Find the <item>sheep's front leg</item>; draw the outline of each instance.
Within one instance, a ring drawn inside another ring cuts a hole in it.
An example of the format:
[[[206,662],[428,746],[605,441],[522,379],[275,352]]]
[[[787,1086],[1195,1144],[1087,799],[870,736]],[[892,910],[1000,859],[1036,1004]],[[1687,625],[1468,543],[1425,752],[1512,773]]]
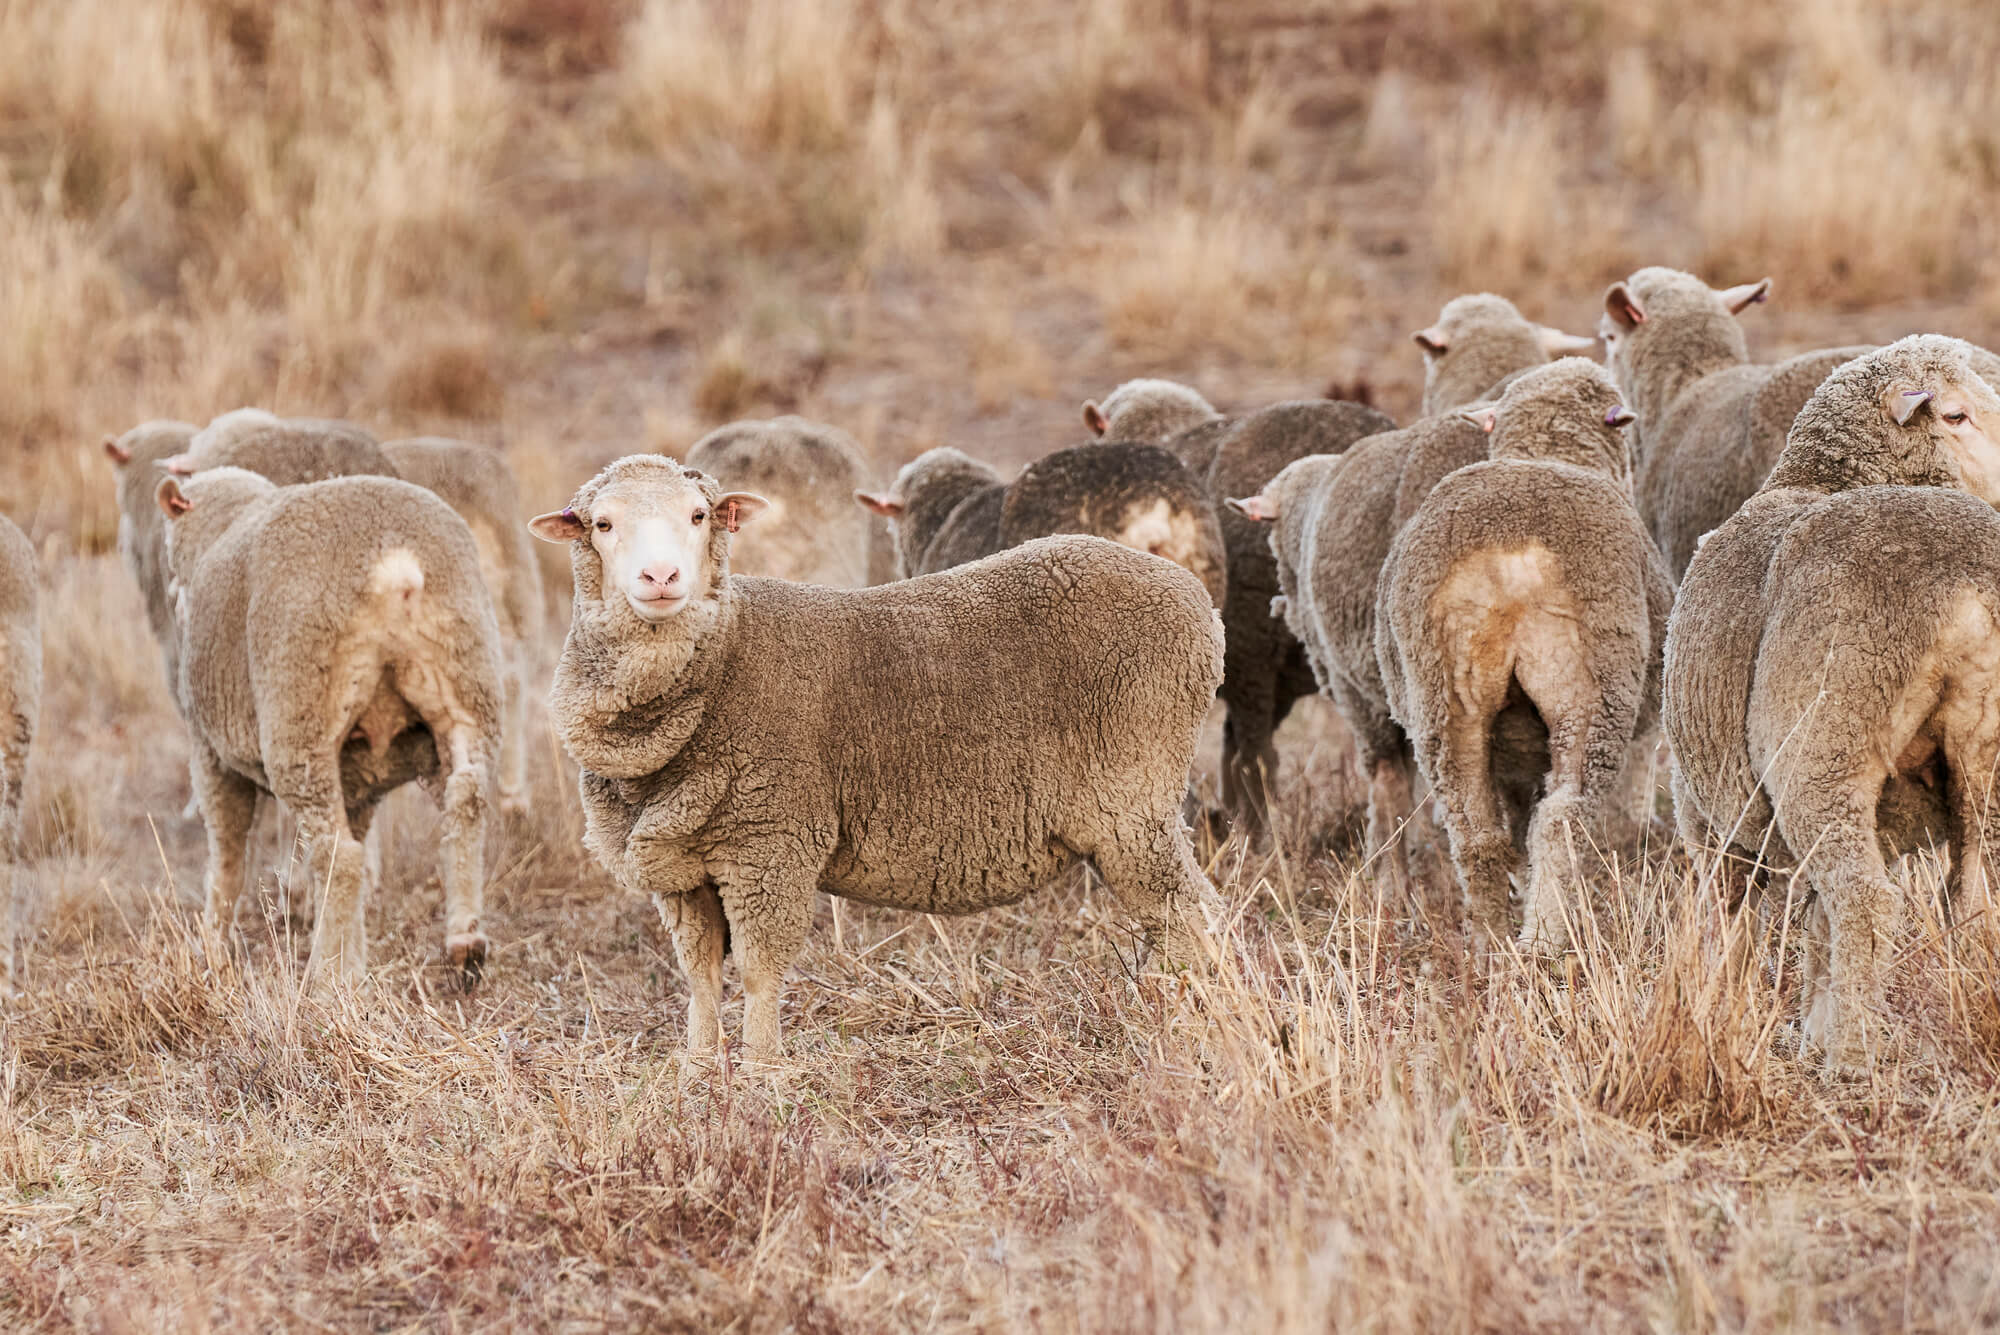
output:
[[[227,768],[210,747],[197,741],[189,764],[195,800],[200,810],[207,838],[207,860],[204,877],[205,917],[210,926],[223,931],[232,926],[245,879],[245,858],[249,834],[255,817],[258,792],[256,784]]]
[[[780,1005],[784,973],[800,952],[808,932],[818,880],[817,870],[786,865],[739,866],[717,876],[721,902],[742,972],[745,996],[744,1043],[749,1053],[774,1057],[780,1052]]]
[[[690,1053],[712,1052],[719,1042],[723,963],[730,936],[716,887],[706,884],[686,894],[661,894],[653,897],[664,924],[673,935],[676,954],[689,980],[687,1044]]]
[[[528,808],[526,792],[527,704],[528,694],[524,685],[527,651],[525,645],[515,644],[508,656],[502,683],[504,695],[496,786],[502,811],[514,814],[525,814]]]

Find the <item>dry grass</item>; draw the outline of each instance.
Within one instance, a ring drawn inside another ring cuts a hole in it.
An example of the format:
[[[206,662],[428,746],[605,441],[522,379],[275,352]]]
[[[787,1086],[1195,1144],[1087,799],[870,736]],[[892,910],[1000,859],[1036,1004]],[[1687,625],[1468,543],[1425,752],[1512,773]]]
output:
[[[852,428],[880,468],[945,440],[1009,464],[1079,438],[1076,402],[1133,373],[1188,377],[1231,406],[1362,380],[1407,415],[1422,375],[1406,337],[1461,287],[1509,292],[1537,319],[1587,329],[1607,278],[1649,261],[1697,266],[1721,282],[1773,273],[1778,299],[1746,326],[1764,353],[1935,327],[1998,343],[1986,209],[2000,166],[1990,17],[1968,0],[1811,0],[1799,7],[1560,0],[1221,5],[1164,0],[807,4],[800,0],[442,0],[362,7],[323,0],[0,1],[0,432],[15,470],[6,505],[44,552],[50,689],[27,803],[37,910],[24,997],[0,1017],[0,1324],[19,1329],[519,1328],[1564,1329],[1956,1328],[1998,1323],[2000,948],[1983,918],[1944,925],[1931,863],[1908,867],[1896,1052],[1868,1079],[1826,1084],[1794,1056],[1795,958],[1773,946],[1751,987],[1721,987],[1722,929],[1694,870],[1657,842],[1594,859],[1578,953],[1561,966],[1468,962],[1438,850],[1420,846],[1424,904],[1380,906],[1352,864],[1357,788],[1322,712],[1291,726],[1279,851],[1215,853],[1229,914],[1185,976],[1131,975],[1124,926],[1102,893],[1074,881],[1007,911],[956,921],[825,906],[789,993],[790,1056],[774,1070],[683,1065],[679,969],[649,907],[617,896],[580,850],[572,774],[545,736],[533,818],[494,831],[489,858],[498,959],[480,991],[460,994],[438,962],[433,812],[412,796],[386,816],[387,890],[371,911],[374,974],[353,996],[301,997],[299,927],[270,902],[224,944],[193,927],[202,836],[185,820],[185,753],[134,594],[116,565],[102,431],[249,404],[499,440],[535,509],[557,507],[598,461],[637,447],[679,448],[731,415],[799,410]],[[259,835],[261,866],[285,861],[278,826]]]

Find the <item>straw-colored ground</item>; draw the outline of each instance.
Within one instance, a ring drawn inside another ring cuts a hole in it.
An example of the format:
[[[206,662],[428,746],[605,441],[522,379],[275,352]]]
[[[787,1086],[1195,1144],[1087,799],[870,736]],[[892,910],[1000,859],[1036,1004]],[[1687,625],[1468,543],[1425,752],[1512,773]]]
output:
[[[684,1068],[679,970],[649,905],[617,895],[580,849],[572,771],[544,736],[534,813],[491,839],[493,967],[470,995],[443,968],[429,807],[395,802],[367,986],[327,1001],[300,994],[298,941],[269,893],[229,943],[197,929],[201,830],[185,818],[185,751],[135,595],[108,547],[116,518],[98,437],[151,416],[206,417],[243,403],[501,443],[539,506],[617,452],[678,448],[729,417],[796,410],[854,430],[883,470],[942,440],[1011,463],[1080,439],[1076,403],[1135,372],[1189,378],[1227,407],[1357,385],[1407,417],[1421,373],[1407,336],[1457,290],[1498,289],[1545,322],[1588,332],[1605,282],[1645,262],[1677,263],[1728,284],[1771,273],[1775,300],[1744,317],[1761,356],[1934,328],[2000,343],[1991,207],[2000,170],[1999,32],[1973,0],[1419,2],[599,0],[0,1],[0,430],[11,472],[1,500],[46,561],[49,690],[29,794],[35,909],[24,994],[0,1017],[0,1327],[35,1330],[512,1329],[1962,1329],[2000,1326],[2000,940],[1973,905],[1946,927],[1932,862],[1913,864],[1895,1002],[1901,1046],[1868,1078],[1826,1083],[1794,1056],[1795,952],[1775,941],[1749,994],[1718,993],[1719,922],[1664,830],[1602,851],[1579,953],[1558,967],[1470,963],[1441,859],[1425,845],[1426,908],[1377,904],[1355,869],[1352,785],[1326,712],[1305,706],[1287,730],[1284,836],[1271,856],[1212,850],[1230,915],[1185,975],[1137,974],[1116,908],[1079,878],[1009,911],[952,921],[826,905],[788,991],[789,1056],[775,1068]]]

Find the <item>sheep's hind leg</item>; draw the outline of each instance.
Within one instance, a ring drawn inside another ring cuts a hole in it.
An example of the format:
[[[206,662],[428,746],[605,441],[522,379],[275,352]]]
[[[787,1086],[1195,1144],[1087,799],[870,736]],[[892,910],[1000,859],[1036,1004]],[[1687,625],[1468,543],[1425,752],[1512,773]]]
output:
[[[1503,822],[1491,770],[1491,718],[1479,713],[1456,716],[1445,722],[1436,769],[1436,794],[1453,859],[1463,886],[1466,912],[1473,929],[1495,940],[1508,934],[1510,878],[1517,864],[1517,852]]]
[[[485,830],[484,757],[478,753],[471,728],[454,727],[439,740],[440,760],[450,763],[438,799],[441,808],[440,861],[446,896],[446,957],[471,983],[480,976],[491,944],[483,929],[483,859]]]
[[[1804,1035],[1823,1049],[1829,1069],[1861,1069],[1871,1063],[1879,1042],[1886,967],[1892,948],[1891,936],[1898,894],[1888,875],[1873,830],[1873,796],[1880,788],[1879,777],[1871,788],[1864,783],[1859,793],[1828,793],[1822,802],[1810,787],[1779,804],[1781,831],[1790,847],[1810,849],[1806,872],[1819,897],[1808,956],[1819,950],[1823,971],[1808,967],[1809,981],[1818,984],[1807,989]]]
[[[0,1000],[13,993],[17,971],[16,955],[23,882],[22,862],[21,808],[31,726],[19,709],[11,710],[13,726],[0,741],[0,780],[4,780],[4,795],[0,795]]]
[[[244,883],[247,844],[257,807],[258,789],[254,783],[224,766],[219,757],[206,745],[197,743],[190,764],[191,779],[207,837],[207,860],[204,877],[205,919],[215,930],[226,931],[232,926]]]
[[[688,978],[689,996],[686,1046],[692,1054],[713,1052],[720,1037],[720,1006],[723,986],[722,971],[730,935],[716,887],[707,884],[686,894],[659,894],[653,898],[664,923],[672,934],[677,957]]]
[[[337,976],[359,977],[366,965],[365,912],[365,854],[360,841],[355,838],[342,809],[317,806],[301,809],[295,806],[299,837],[306,849],[315,889],[324,893],[317,914],[308,977],[322,987]]]

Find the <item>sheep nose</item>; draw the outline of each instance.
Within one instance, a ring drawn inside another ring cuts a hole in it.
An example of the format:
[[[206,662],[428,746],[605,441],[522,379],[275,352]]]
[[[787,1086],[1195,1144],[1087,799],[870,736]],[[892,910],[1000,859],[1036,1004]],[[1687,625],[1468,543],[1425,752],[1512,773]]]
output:
[[[680,578],[680,569],[676,566],[661,566],[644,567],[640,572],[640,577],[643,582],[665,588],[674,585]]]

